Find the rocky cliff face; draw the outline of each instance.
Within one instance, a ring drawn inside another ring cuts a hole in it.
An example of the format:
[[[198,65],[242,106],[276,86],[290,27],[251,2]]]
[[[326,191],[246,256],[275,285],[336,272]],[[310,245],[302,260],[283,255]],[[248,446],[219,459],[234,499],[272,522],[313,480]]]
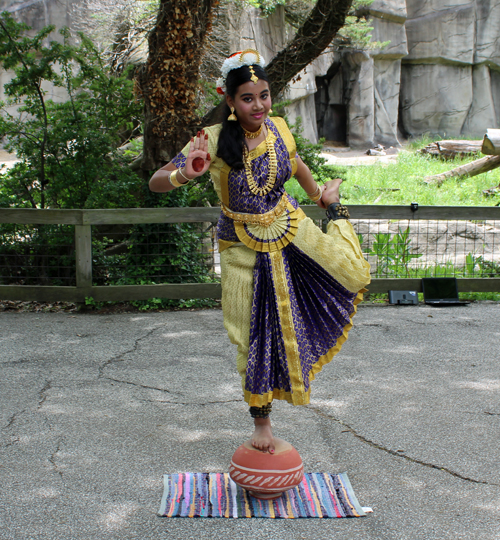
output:
[[[45,26],[53,24],[58,28],[71,25],[71,5],[75,3],[70,0],[0,0],[0,11],[8,11],[37,31],[41,29]]]
[[[500,0],[407,0],[408,19],[405,24],[408,42],[408,54],[403,60],[401,83],[401,126],[411,136],[430,133],[448,137],[460,135],[483,136],[487,127],[497,127],[500,119],[500,26]]]
[[[401,74],[401,59],[407,55],[407,42],[404,24],[406,20],[406,6],[404,0],[376,0],[370,7],[372,35],[374,41],[391,41],[387,47],[366,52],[358,51],[346,51],[336,54],[335,61],[318,85],[320,89],[316,97],[317,108],[323,121],[318,132],[328,140],[344,141],[353,147],[369,147],[375,144],[382,144],[388,146],[398,144],[398,110]]]
[[[320,135],[337,140],[344,130],[346,143],[354,147],[367,147],[373,144],[398,145],[398,137],[415,137],[426,133],[446,137],[469,136],[482,137],[488,127],[498,127],[500,120],[500,0],[376,0],[370,7],[373,40],[392,42],[385,48],[364,53],[345,51],[337,57],[328,74],[321,79],[316,100],[324,119],[319,131]],[[345,110],[346,128],[338,130],[339,119],[334,119],[334,112],[341,105]]]

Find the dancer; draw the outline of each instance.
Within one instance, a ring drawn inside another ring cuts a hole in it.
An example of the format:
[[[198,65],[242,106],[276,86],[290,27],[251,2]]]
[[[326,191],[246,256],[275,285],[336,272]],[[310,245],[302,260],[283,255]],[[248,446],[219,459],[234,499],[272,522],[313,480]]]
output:
[[[225,95],[226,107],[223,122],[200,131],[172,161],[157,171],[150,180],[150,189],[155,192],[166,192],[184,185],[209,171],[221,204],[221,213],[217,227],[221,266],[223,317],[230,340],[237,345],[237,368],[242,377],[243,394],[254,420],[253,447],[273,454],[275,449],[270,417],[273,399],[281,399],[298,406],[309,403],[311,380],[340,349],[352,325],[351,319],[370,279],[369,265],[364,259],[346,207],[339,202],[340,179],[328,180],[323,187],[318,185],[296,151],[295,141],[285,121],[278,117],[271,117],[271,98],[264,60],[256,50],[249,49],[234,54],[224,61],[217,91]],[[295,200],[285,192],[284,183],[294,175],[310,199],[326,211],[329,220],[327,233],[323,233],[302,211]]]

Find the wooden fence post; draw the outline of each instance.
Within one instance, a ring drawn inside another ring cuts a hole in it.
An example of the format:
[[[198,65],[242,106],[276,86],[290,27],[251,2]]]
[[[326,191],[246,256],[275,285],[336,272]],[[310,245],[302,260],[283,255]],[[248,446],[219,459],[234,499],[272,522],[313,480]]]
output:
[[[79,290],[84,293],[83,289],[89,289],[92,285],[92,252],[91,229],[91,225],[75,225],[75,252],[76,274],[76,285]],[[84,298],[85,294],[81,296]]]

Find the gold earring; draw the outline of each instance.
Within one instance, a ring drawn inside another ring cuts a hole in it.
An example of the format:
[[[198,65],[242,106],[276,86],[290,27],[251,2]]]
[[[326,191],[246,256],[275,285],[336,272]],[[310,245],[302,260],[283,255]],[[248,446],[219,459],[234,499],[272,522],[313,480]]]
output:
[[[228,121],[237,121],[237,117],[236,116],[234,113],[234,107],[230,107],[231,113],[228,118]]]
[[[271,109],[269,109],[268,114],[272,114],[273,112],[273,110]]]

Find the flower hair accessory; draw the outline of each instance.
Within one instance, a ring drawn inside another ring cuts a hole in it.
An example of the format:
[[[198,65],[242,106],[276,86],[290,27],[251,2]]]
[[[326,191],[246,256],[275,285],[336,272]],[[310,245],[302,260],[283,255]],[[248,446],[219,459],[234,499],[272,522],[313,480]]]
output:
[[[221,68],[222,78],[217,79],[216,86],[217,93],[223,95],[226,91],[226,80],[228,75],[231,70],[240,68],[244,65],[251,66],[255,64],[264,67],[266,63],[265,61],[258,51],[254,49],[248,49],[236,52],[225,60]],[[256,85],[258,78],[251,68],[251,72],[252,76],[251,79]]]

